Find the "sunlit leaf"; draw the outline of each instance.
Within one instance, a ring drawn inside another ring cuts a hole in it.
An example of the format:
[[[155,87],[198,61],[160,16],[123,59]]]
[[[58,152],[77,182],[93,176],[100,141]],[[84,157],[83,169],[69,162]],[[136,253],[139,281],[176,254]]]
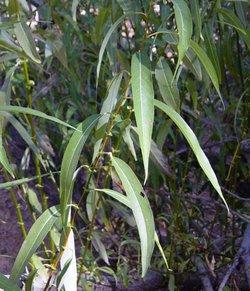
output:
[[[61,290],[62,286],[64,286],[65,290],[77,291],[77,276],[76,257],[75,248],[74,235],[73,231],[71,228],[70,232],[62,257],[60,261],[61,268],[64,272],[65,271],[62,278],[61,278],[58,290]]]
[[[172,0],[174,7],[175,17],[179,36],[178,49],[179,56],[178,54],[178,60],[175,73],[174,75],[176,75],[177,70],[185,54],[189,47],[192,34],[192,19],[190,11],[188,6],[184,0]]]
[[[141,52],[135,53],[132,57],[131,72],[131,76],[133,99],[134,107],[136,122],[138,129],[139,138],[140,146],[142,154],[145,173],[145,183],[148,176],[148,165],[149,161],[150,145],[153,127],[154,117],[154,107],[153,103],[154,99],[154,92],[152,78],[151,70],[150,61],[147,55]]]
[[[17,282],[18,280],[32,256],[40,245],[56,221],[60,216],[59,210],[59,206],[53,206],[45,211],[35,222],[32,226],[27,236],[20,249],[10,274],[10,279]]]
[[[226,202],[221,191],[221,189],[216,176],[210,164],[210,163],[205,154],[201,148],[197,138],[192,130],[189,126],[180,115],[169,106],[157,100],[155,100],[155,106],[166,113],[170,118],[176,125],[180,130],[185,137],[190,146],[194,153],[201,167],[211,183],[220,196],[223,201],[228,209],[227,203]]]
[[[112,164],[114,167],[121,181],[124,188],[137,224],[137,227],[139,232],[141,248],[142,275],[143,278],[146,273],[149,266],[154,247],[154,234],[155,230],[154,219],[152,211],[147,197],[138,179],[134,173],[131,169],[125,162],[118,158],[111,157]]]
[[[92,115],[83,122],[78,126],[78,130],[74,132],[68,144],[64,154],[61,167],[60,184],[60,201],[63,225],[66,226],[68,219],[68,214],[67,205],[71,203],[71,200],[74,183],[73,178],[80,156],[83,147],[90,133],[97,123],[101,115]]]

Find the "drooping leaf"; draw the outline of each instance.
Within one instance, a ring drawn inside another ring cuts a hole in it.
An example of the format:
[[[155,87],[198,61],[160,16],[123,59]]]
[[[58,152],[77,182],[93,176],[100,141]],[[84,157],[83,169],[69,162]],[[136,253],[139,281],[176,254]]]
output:
[[[68,218],[68,214],[67,205],[70,203],[74,184],[73,178],[79,159],[82,149],[90,133],[97,123],[101,116],[102,115],[93,115],[89,117],[77,127],[78,130],[74,132],[68,144],[64,154],[61,167],[60,184],[60,202],[62,217],[63,226],[67,225]]]
[[[154,234],[155,230],[154,219],[152,211],[147,197],[138,179],[134,173],[131,169],[125,162],[118,158],[111,157],[112,164],[114,167],[119,177],[120,178],[130,204],[131,209],[135,218],[140,237],[141,251],[142,273],[142,277],[144,277],[146,273],[149,266],[154,247]]]
[[[219,82],[216,71],[212,63],[207,55],[203,49],[195,42],[191,40],[190,45],[192,49],[197,55],[202,64],[203,64],[204,68],[208,74],[219,96],[223,104],[224,106],[224,104],[220,91],[219,86]]]
[[[164,101],[164,102],[170,106],[178,112],[179,112],[180,108],[180,101],[179,92],[177,86],[175,82],[173,82],[173,75],[171,70],[168,64],[164,58],[160,58],[156,66],[155,72],[155,76],[158,84],[161,95]]]
[[[53,206],[45,211],[35,222],[32,226],[27,236],[20,249],[10,274],[10,279],[17,282],[25,267],[28,263],[32,256],[40,245],[58,218],[60,217],[59,206]]]
[[[155,106],[167,114],[180,130],[186,139],[194,153],[202,169],[213,186],[225,204],[229,212],[229,210],[227,204],[221,191],[221,189],[216,176],[210,164],[210,163],[205,154],[201,148],[197,138],[192,130],[182,117],[169,106],[157,100],[155,100]]]
[[[14,32],[19,43],[25,53],[30,59],[39,64],[41,63],[40,57],[37,51],[36,50],[35,42],[32,35],[31,31],[27,24],[23,21],[21,21],[14,24]]]
[[[12,37],[5,31],[1,31],[0,34],[0,48],[3,48],[4,50],[17,53],[19,55],[24,55],[22,48],[17,45]]]
[[[176,75],[177,70],[185,54],[189,47],[192,34],[192,19],[191,14],[189,8],[187,4],[184,0],[172,0],[174,7],[175,17],[179,36],[178,49],[179,56],[178,54],[178,60],[175,72],[174,76],[175,75]]]
[[[18,106],[4,105],[2,106],[1,104],[0,108],[0,112],[3,111],[21,113],[28,114],[49,120],[62,125],[68,127],[72,129],[77,130],[76,128],[65,122],[57,118],[46,114],[40,111],[24,107]]]
[[[77,8],[79,4],[79,0],[73,0],[72,3],[71,9],[72,13],[72,17],[73,21],[77,22],[76,16]]]
[[[31,188],[28,188],[27,192],[28,198],[30,204],[33,209],[34,210],[35,210],[39,213],[41,214],[42,212],[42,206],[39,200],[38,200],[36,192]]]
[[[93,231],[92,233],[93,239],[92,237],[92,242],[96,250],[99,254],[100,256],[107,265],[110,265],[106,248],[102,241],[100,236],[98,232],[97,231]]]
[[[154,93],[150,63],[150,61],[147,55],[140,52],[136,53],[132,56],[131,72],[131,76],[133,99],[134,107],[136,122],[138,129],[139,138],[140,146],[142,154],[145,173],[145,183],[148,176],[148,165],[149,161],[150,145],[153,127],[154,117],[154,107],[153,103],[154,99]]]
[[[21,289],[17,286],[15,282],[12,282],[14,281],[8,278],[2,274],[0,272],[0,286],[1,290],[8,291],[21,291]]]

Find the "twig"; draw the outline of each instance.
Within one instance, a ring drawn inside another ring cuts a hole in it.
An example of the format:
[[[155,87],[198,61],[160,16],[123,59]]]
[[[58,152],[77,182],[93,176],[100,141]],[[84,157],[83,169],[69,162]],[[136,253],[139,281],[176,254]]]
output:
[[[197,268],[199,271],[201,278],[203,286],[205,291],[212,291],[215,289],[213,289],[211,281],[208,275],[208,271],[205,265],[199,256],[196,256],[195,259],[195,264]]]
[[[219,287],[218,291],[222,291],[226,284],[231,274],[235,269],[239,263],[239,260],[242,256],[243,260],[247,255],[249,258],[250,252],[250,224],[249,222],[245,231],[243,239],[240,247],[234,258],[233,262],[228,270]],[[250,278],[250,270],[246,269],[247,279],[248,277],[248,284],[250,288],[249,280]],[[250,263],[250,262],[246,262],[248,263]],[[246,263],[244,264],[247,265]]]
[[[250,198],[247,198],[241,197],[235,194],[223,187],[221,188],[230,195],[238,199],[238,200],[245,201],[250,201]]]

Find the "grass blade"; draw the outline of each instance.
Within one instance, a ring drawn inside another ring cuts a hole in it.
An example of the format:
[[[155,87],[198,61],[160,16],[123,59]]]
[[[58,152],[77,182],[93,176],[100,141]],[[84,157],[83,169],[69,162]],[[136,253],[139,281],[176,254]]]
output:
[[[184,0],[172,0],[172,1],[174,5],[174,9],[177,27],[179,36],[179,40],[177,48],[178,48],[178,54],[179,52],[178,60],[174,76],[175,76],[179,66],[185,54],[189,47],[192,34],[192,19],[191,14],[189,8]]]
[[[53,206],[45,211],[35,222],[32,226],[24,242],[23,243],[15,261],[10,275],[10,279],[17,282],[25,267],[28,263],[32,256],[40,245],[56,221],[60,216],[59,210],[59,206]]]
[[[201,148],[197,138],[192,130],[181,116],[170,107],[162,102],[155,100],[155,106],[166,113],[170,118],[176,125],[180,130],[186,139],[194,153],[201,167],[209,180],[222,199],[226,206],[228,211],[229,211],[227,204],[221,191],[221,189],[216,176],[210,164],[210,163],[205,154]]]
[[[75,171],[77,166],[82,149],[90,133],[97,123],[101,116],[102,115],[92,115],[79,125],[77,129],[73,134],[68,144],[64,154],[61,167],[60,184],[60,202],[62,217],[62,221],[64,226],[66,226],[68,221],[68,216],[67,205],[70,203],[74,184],[73,177]]]
[[[145,183],[148,176],[148,168],[150,148],[152,132],[153,128],[154,116],[154,91],[153,87],[151,70],[150,65],[150,61],[147,55],[140,52],[132,55],[131,74],[132,88],[135,116],[138,129],[139,138],[140,146],[142,153],[143,160],[145,173]]]
[[[154,247],[154,234],[155,230],[154,219],[152,211],[147,197],[138,179],[134,173],[131,169],[125,162],[118,158],[112,157],[111,158],[112,163],[123,185],[128,199],[131,206],[130,206],[136,221],[137,227],[139,232],[141,248],[142,275],[143,278],[146,273],[149,266]]]

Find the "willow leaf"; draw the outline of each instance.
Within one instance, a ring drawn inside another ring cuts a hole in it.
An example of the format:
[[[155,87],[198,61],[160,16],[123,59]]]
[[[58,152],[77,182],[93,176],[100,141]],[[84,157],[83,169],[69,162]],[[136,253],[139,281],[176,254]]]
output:
[[[10,275],[10,279],[17,282],[18,280],[32,256],[40,245],[56,221],[60,216],[59,210],[59,206],[53,206],[45,211],[35,222],[32,226],[24,242],[23,243],[15,261]]]
[[[14,282],[2,274],[0,272],[0,286],[1,290],[8,291],[21,291],[21,289],[14,283],[16,282]]]
[[[170,106],[178,112],[179,112],[180,108],[180,101],[179,92],[176,83],[173,82],[173,75],[171,70],[167,62],[164,58],[160,58],[156,66],[155,72],[155,76],[158,84],[161,95],[164,101],[164,102]]]
[[[174,76],[175,75],[176,75],[177,70],[185,54],[189,47],[192,34],[192,19],[190,11],[188,6],[184,0],[172,0],[172,1],[174,5],[174,9],[176,22],[179,36],[179,40],[177,48],[178,48],[178,54],[179,52],[178,60],[176,68]]]
[[[128,199],[130,204],[131,209],[135,218],[140,237],[141,253],[142,273],[142,277],[144,277],[146,273],[149,266],[153,251],[154,247],[154,234],[155,230],[154,219],[152,211],[147,197],[138,179],[134,173],[131,169],[125,162],[118,158],[111,157],[112,164],[114,167],[121,181],[126,193]]]
[[[221,191],[221,189],[216,176],[210,164],[210,163],[205,154],[201,148],[197,138],[192,130],[181,116],[169,106],[165,104],[162,102],[155,100],[155,106],[166,113],[170,118],[176,125],[180,130],[186,139],[194,153],[201,167],[209,180],[215,189],[218,193],[225,204],[228,210],[229,210],[227,204]]]
[[[219,96],[223,104],[224,106],[224,104],[220,91],[219,86],[219,82],[217,74],[215,69],[212,63],[207,55],[203,49],[195,42],[191,40],[190,44],[193,51],[195,52],[203,66],[204,66],[204,68],[208,74]]]
[[[1,106],[0,107],[0,112],[2,111],[11,112],[28,114],[42,118],[52,121],[59,124],[70,128],[76,130],[76,128],[61,120],[57,118],[46,114],[40,111],[24,107],[19,106],[3,105]]]
[[[139,140],[143,159],[145,174],[145,183],[148,176],[148,165],[149,161],[150,145],[153,127],[154,117],[154,91],[153,87],[151,70],[150,65],[150,61],[147,55],[140,52],[136,53],[132,56],[131,73],[132,88],[134,107],[136,122],[138,128]]]
[[[102,115],[93,115],[89,117],[77,127],[78,130],[74,132],[68,144],[64,154],[61,167],[60,184],[60,202],[62,217],[62,221],[64,226],[66,226],[68,220],[68,216],[67,205],[70,203],[74,184],[73,178],[79,159],[82,149],[89,135],[101,116]]]
[[[23,21],[15,23],[14,28],[14,32],[18,41],[20,45],[23,49],[26,55],[35,62],[39,64],[41,63],[40,57],[36,50],[36,48],[34,40],[30,29],[27,24]]]

